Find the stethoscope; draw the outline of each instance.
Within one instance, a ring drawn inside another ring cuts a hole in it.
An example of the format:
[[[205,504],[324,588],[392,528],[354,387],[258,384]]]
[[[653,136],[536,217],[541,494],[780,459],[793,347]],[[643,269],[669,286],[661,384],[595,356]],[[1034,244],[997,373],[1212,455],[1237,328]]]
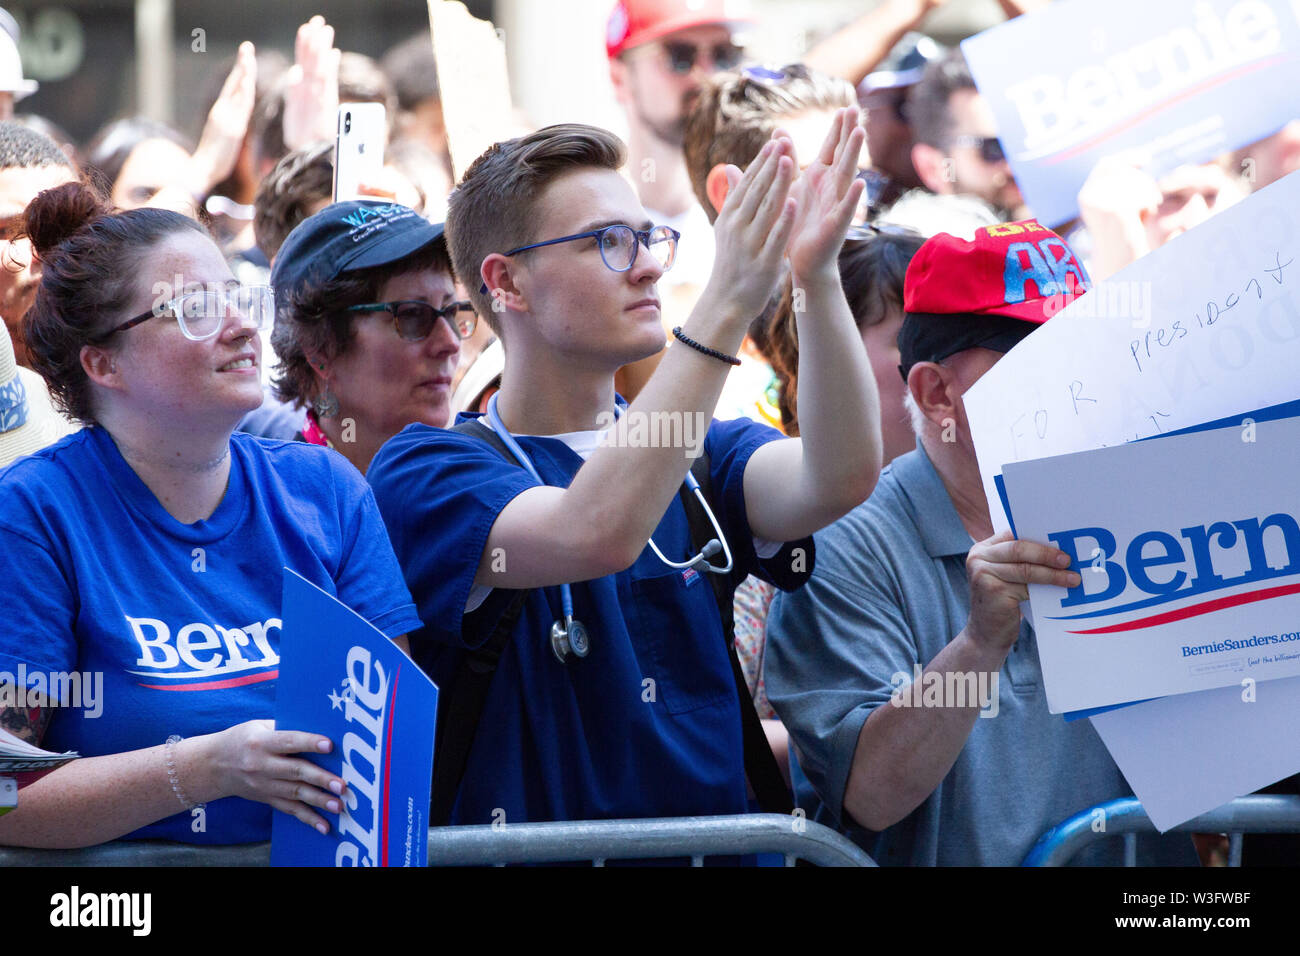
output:
[[[703,507],[716,534],[694,557],[682,562],[670,561],[650,538],[648,544],[660,561],[672,569],[682,570],[693,568],[698,571],[719,574],[729,573],[733,567],[733,559],[725,536],[717,521],[694,476],[688,471],[685,478],[688,489],[695,495]],[[571,588],[567,582],[560,586],[562,617],[553,623],[550,634],[551,646],[558,660],[564,664],[570,654],[584,659],[590,651],[590,637],[584,625],[574,618]],[[493,394],[488,403],[487,416],[491,425],[506,446],[537,482],[545,484],[531,460],[501,421],[497,408],[497,395]],[[720,552],[724,554],[726,564],[722,566],[712,564],[709,559]],[[623,410],[621,405],[616,405],[616,419],[621,416]]]

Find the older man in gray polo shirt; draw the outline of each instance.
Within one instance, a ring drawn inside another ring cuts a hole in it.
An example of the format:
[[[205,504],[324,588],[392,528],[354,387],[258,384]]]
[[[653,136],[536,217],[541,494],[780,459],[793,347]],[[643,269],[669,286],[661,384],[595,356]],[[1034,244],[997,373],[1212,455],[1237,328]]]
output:
[[[1057,295],[1056,306],[1087,287],[1086,275],[1063,240],[1034,221],[981,228],[970,242],[941,233],[921,247],[908,269],[905,286],[906,318],[898,341],[918,439],[917,450],[894,460],[868,501],[816,536],[818,563],[812,579],[799,591],[778,596],[770,614],[765,671],[768,694],[797,748],[796,788],[800,804],[824,822],[841,825],[883,864],[942,865],[1017,865],[1046,829],[1081,809],[1131,792],[1088,720],[1068,722],[1047,710],[1034,634],[1018,610],[1029,582],[1076,586],[1080,579],[1060,550],[993,533],[962,401],[963,393],[1008,350],[1046,319],[1045,300]],[[1142,862],[1195,864],[1190,840],[1186,836],[1140,842]],[[1093,847],[1079,862],[1121,863],[1123,841],[1107,840]]]

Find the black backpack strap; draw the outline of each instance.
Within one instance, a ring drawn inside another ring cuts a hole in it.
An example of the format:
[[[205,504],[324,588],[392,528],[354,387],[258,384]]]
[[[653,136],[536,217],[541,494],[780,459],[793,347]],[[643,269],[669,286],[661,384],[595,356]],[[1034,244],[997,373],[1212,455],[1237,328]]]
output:
[[[712,587],[722,623],[741,715],[745,772],[762,811],[788,814],[794,811],[793,800],[766,737],[735,648],[734,592],[739,582],[735,570],[729,575],[704,573]],[[711,521],[693,492],[684,483],[679,494],[686,510],[693,548],[698,552],[716,535]],[[709,459],[706,451],[692,463],[691,472],[699,483],[701,492],[712,508],[715,499],[712,490]]]
[[[465,651],[443,706],[436,739],[429,819],[432,826],[444,825],[450,820],[452,808],[466,769],[468,758],[484,709],[489,688],[501,655],[513,632],[532,588],[515,592],[489,637],[479,648]],[[517,463],[496,432],[476,420],[468,420],[453,427],[454,431],[473,435],[489,444],[506,460]]]
[[[437,735],[430,805],[430,825],[439,826],[449,823],[455,799],[466,770],[469,755],[484,709],[489,688],[503,650],[510,638],[531,589],[516,592],[487,641],[480,647],[464,654],[444,707]]]

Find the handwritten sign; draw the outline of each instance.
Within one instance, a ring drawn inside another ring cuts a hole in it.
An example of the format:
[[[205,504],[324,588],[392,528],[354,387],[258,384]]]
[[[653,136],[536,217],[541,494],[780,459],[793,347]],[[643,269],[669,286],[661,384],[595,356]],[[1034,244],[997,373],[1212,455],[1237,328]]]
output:
[[[1066,307],[1008,353],[965,394],[964,402],[995,529],[1009,527],[993,480],[1004,464],[1114,445],[1300,398],[1300,255],[1300,174],[1291,174],[1161,247]]]
[[[513,114],[504,42],[493,24],[473,17],[464,4],[455,0],[428,0],[430,23],[446,132],[455,178],[458,182],[469,165],[494,143],[514,135]]]
[[[1300,2],[1292,0],[1168,0],[1069,0],[1055,3],[965,40],[961,46],[977,83],[994,113],[1000,137],[1027,203],[1042,222],[1056,225],[1077,216],[1076,195],[1095,163],[1104,155],[1135,148],[1148,156],[1147,170],[1157,177],[1181,164],[1202,162],[1273,133],[1295,117],[1295,78],[1300,68]]]

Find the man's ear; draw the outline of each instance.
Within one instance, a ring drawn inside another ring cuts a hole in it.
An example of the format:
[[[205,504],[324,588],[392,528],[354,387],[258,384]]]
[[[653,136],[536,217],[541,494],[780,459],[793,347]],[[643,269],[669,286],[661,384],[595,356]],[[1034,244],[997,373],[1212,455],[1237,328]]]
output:
[[[92,383],[108,388],[115,388],[118,384],[118,371],[113,353],[100,346],[84,345],[79,353],[79,357],[82,368]]]
[[[512,261],[500,253],[492,253],[485,258],[481,266],[481,278],[491,297],[493,312],[508,311],[527,312],[527,301],[516,284]]]
[[[730,183],[727,176],[725,164],[716,164],[707,174],[705,183],[706,193],[715,213],[720,213],[730,189]]]
[[[940,427],[956,418],[955,402],[950,387],[953,381],[952,371],[939,364],[932,362],[917,362],[909,371],[907,385],[913,401],[926,419]]]
[[[941,151],[927,144],[915,143],[912,148],[912,161],[918,177],[926,188],[937,194],[951,194],[955,192],[950,159]]]

